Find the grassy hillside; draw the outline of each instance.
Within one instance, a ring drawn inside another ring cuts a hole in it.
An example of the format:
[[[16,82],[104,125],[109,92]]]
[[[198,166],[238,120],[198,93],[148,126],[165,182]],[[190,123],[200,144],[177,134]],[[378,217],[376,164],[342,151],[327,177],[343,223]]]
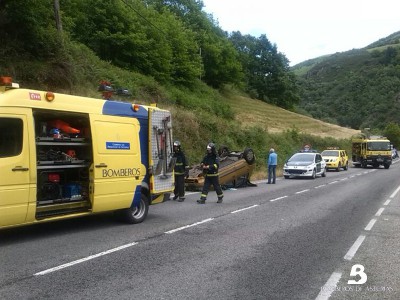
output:
[[[320,137],[333,137],[339,139],[346,139],[359,132],[358,130],[342,127],[317,120],[310,117],[292,112],[266,103],[261,101],[248,98],[241,96],[233,96],[226,101],[231,105],[235,113],[235,119],[244,127],[260,126],[264,128],[270,133],[281,133],[294,128],[303,133],[313,135]]]
[[[218,146],[226,145],[233,150],[242,150],[246,147],[250,147],[255,151],[257,164],[252,179],[266,178],[266,166],[265,162],[270,148],[275,148],[279,156],[278,165],[278,174],[280,174],[284,161],[292,154],[300,149],[305,143],[309,143],[316,149],[321,151],[330,146],[338,146],[350,152],[351,145],[350,137],[360,131],[334,125],[283,109],[230,91],[222,93],[220,101],[233,111],[233,119],[229,120],[219,117],[213,114],[195,111],[178,106],[167,106],[173,112],[174,120],[174,136],[181,141],[192,165],[198,163],[204,153],[204,147],[208,141],[214,141]]]

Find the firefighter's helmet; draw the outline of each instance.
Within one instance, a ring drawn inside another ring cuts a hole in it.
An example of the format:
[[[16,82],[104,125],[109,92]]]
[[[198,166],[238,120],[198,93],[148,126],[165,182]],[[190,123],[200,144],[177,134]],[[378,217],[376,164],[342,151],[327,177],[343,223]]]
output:
[[[180,141],[176,140],[176,142],[175,140],[173,144],[174,150],[175,151],[180,151],[181,149],[181,145]]]
[[[211,144],[210,142],[207,146],[207,151],[211,150],[210,152],[214,154],[216,154],[216,148],[215,144],[211,142]]]

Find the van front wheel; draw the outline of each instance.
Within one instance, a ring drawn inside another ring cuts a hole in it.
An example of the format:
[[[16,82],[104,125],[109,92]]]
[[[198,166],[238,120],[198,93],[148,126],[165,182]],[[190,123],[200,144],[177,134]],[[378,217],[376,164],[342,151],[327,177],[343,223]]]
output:
[[[131,224],[135,224],[143,222],[147,216],[149,208],[149,202],[148,197],[144,194],[142,192],[139,205],[137,206],[132,205],[131,207],[123,210],[120,213],[121,220],[127,223]]]

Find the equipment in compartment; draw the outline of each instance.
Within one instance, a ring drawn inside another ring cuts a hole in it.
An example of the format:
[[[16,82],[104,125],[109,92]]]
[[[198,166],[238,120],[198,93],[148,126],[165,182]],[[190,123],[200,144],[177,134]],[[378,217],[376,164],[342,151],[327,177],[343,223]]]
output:
[[[38,191],[39,191],[38,200],[42,201],[53,200],[61,199],[62,197],[62,188],[60,184],[61,178],[61,174],[58,172],[43,172],[39,174],[40,176],[38,182],[39,182]]]
[[[85,159],[79,159],[77,154],[78,150],[72,149],[68,149],[63,151],[60,147],[51,148],[45,147],[39,147],[37,155],[38,161],[38,165],[44,165],[67,164],[81,164],[85,163]]]
[[[90,204],[89,199],[89,168],[90,164],[93,160],[92,155],[92,147],[90,141],[91,136],[90,132],[89,119],[87,115],[61,112],[59,114],[49,113],[45,111],[37,110],[34,114],[36,126],[35,128],[37,161],[37,196],[38,214],[60,214],[65,213],[67,208],[78,207],[79,203],[87,203],[82,205],[87,208]]]
[[[74,201],[82,199],[82,186],[78,183],[69,183],[63,186],[63,196],[64,198],[68,198],[72,201]]]
[[[43,171],[38,173],[38,191],[37,200],[39,205],[45,205],[55,203],[62,203],[75,201],[88,200],[88,179],[87,169],[67,169],[63,170],[59,170]]]

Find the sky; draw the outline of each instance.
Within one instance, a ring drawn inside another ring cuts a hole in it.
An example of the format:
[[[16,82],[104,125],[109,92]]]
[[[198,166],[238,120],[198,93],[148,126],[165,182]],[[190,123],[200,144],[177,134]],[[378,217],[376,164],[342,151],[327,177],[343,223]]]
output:
[[[240,31],[242,35],[249,34],[255,37],[265,34],[268,40],[277,46],[279,52],[283,53],[290,62],[290,66],[316,57],[365,47],[376,41],[400,30],[400,0],[273,0],[203,0],[205,12],[212,14],[214,19],[218,22],[219,27],[228,32]]]

